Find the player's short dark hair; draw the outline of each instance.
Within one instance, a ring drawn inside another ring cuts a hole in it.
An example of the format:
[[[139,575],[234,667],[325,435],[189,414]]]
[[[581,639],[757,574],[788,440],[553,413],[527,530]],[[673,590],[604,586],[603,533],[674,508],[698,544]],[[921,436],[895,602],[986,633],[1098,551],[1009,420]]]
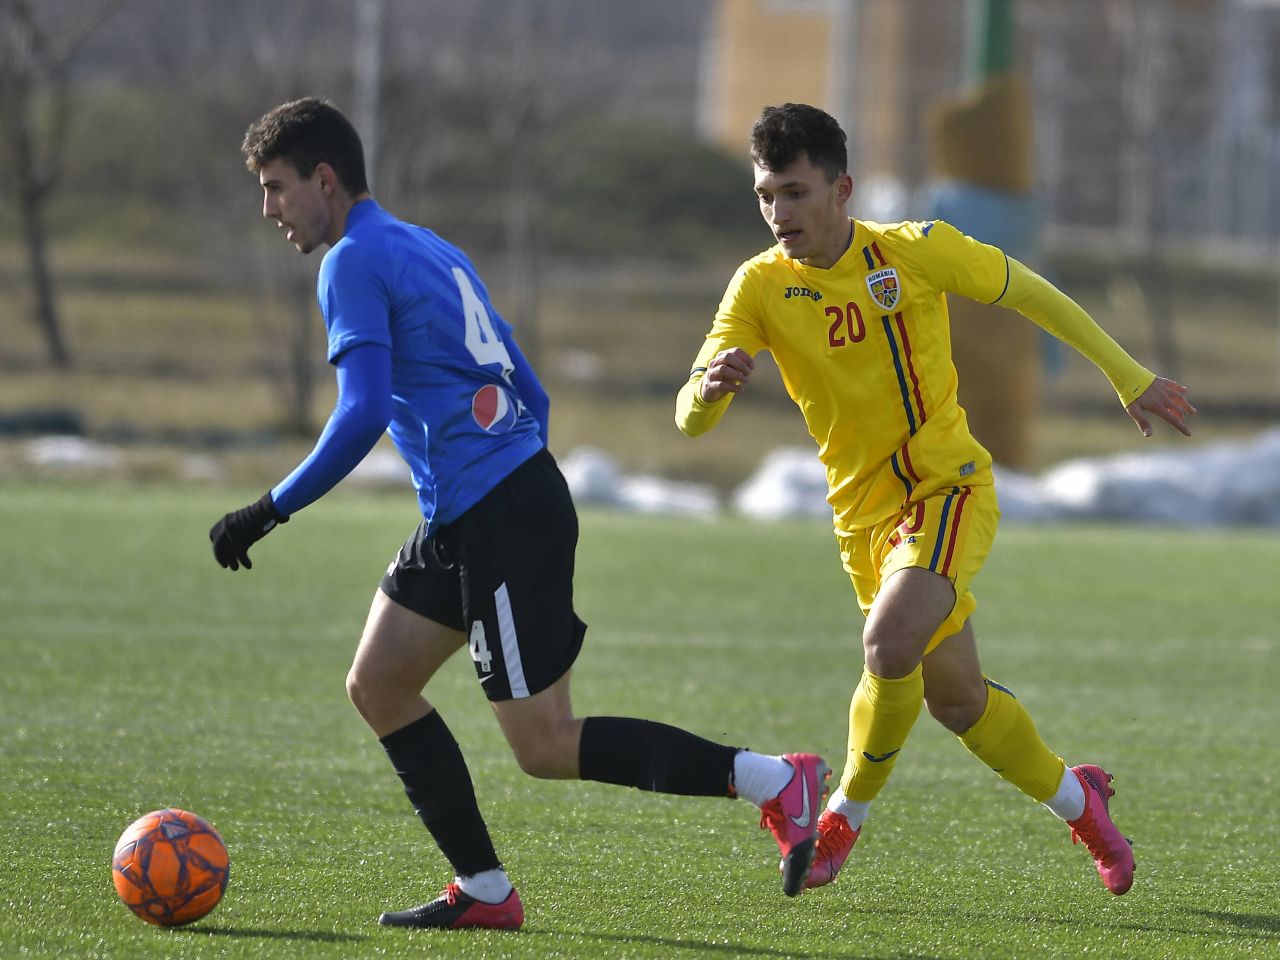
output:
[[[820,109],[806,104],[785,103],[780,106],[767,106],[751,129],[750,157],[755,164],[771,172],[778,172],[789,166],[803,154],[833,182],[847,170],[846,135],[834,118]]]
[[[256,174],[265,165],[277,159],[285,159],[303,179],[309,179],[320,162],[328,163],[334,170],[342,186],[353,196],[368,192],[363,146],[356,129],[338,109],[326,101],[316,98],[304,98],[275,107],[248,128],[241,147],[248,169]]]

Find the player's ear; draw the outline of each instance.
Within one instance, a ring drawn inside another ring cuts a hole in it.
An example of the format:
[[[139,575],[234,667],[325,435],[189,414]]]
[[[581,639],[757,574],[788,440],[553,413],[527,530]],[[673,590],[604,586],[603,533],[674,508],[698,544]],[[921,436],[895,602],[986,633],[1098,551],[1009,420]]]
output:
[[[332,195],[339,186],[340,182],[333,167],[326,162],[322,161],[316,165],[313,175],[318,179],[318,185],[324,195]]]
[[[838,204],[842,206],[850,202],[853,190],[853,181],[851,175],[847,173],[842,173],[837,177],[836,184],[836,197]]]

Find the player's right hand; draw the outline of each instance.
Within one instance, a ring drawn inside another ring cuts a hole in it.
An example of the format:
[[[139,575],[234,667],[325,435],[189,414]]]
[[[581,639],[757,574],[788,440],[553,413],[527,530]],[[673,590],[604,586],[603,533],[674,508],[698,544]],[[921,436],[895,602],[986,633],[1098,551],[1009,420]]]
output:
[[[288,518],[278,513],[269,492],[254,503],[227,514],[210,529],[209,535],[215,558],[222,567],[236,571],[242,566],[246,569],[253,568],[248,553],[249,547],[265,536],[280,523],[287,522]]]
[[[731,393],[735,394],[741,391],[754,370],[755,361],[743,348],[733,348],[719,352],[710,362],[699,387],[701,400],[706,403],[714,403]]]

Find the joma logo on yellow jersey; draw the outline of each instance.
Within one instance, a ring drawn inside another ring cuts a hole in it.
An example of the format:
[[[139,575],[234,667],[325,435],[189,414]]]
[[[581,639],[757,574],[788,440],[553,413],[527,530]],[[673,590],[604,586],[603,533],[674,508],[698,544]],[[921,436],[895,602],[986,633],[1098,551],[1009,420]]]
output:
[[[816,302],[823,299],[822,293],[805,287],[790,286],[785,288],[784,293],[784,299],[790,299],[794,297],[806,297],[810,298]]]

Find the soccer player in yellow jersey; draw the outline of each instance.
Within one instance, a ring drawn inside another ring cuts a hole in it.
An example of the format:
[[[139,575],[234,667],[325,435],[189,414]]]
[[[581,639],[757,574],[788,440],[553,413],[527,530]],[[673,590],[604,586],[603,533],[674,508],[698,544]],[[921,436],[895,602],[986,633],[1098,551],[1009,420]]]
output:
[[[1111,776],[1095,764],[1069,767],[1043,743],[1027,711],[1008,689],[983,675],[969,618],[976,605],[970,586],[993,542],[999,514],[988,452],[972,437],[957,398],[957,375],[952,363],[946,292],[1015,309],[1092,360],[1109,378],[1124,407],[1146,437],[1155,415],[1189,436],[1186,420],[1194,412],[1182,386],[1142,368],[1076,304],[1024,265],[940,221],[883,225],[849,218],[846,209],[852,191],[843,132],[834,119],[815,107],[791,103],[766,109],[752,131],[751,155],[760,210],[778,243],[738,268],[677,402],[676,423],[690,437],[712,429],[753,375],[755,353],[771,351],[789,394],[801,409],[825,467],[840,554],[866,618],[863,634],[864,671],[851,699],[847,761],[840,784],[820,817],[818,849],[807,887],[833,881],[855,843],[871,803],[885,783],[922,706],[998,774],[1069,823],[1073,839],[1084,841],[1108,890],[1121,895],[1132,885],[1133,853],[1108,814]]]

